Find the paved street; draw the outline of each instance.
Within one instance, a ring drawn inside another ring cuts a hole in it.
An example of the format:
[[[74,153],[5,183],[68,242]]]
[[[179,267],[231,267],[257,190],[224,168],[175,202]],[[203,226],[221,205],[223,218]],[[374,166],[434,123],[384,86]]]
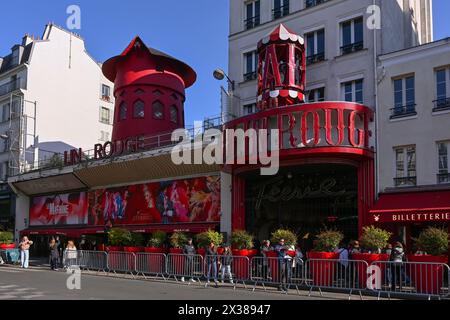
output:
[[[86,300],[105,299],[109,300],[114,299],[126,300],[131,299],[144,300],[217,300],[277,300],[281,299],[298,300],[310,300],[323,299],[327,300],[348,299],[348,295],[328,294],[321,298],[317,292],[311,297],[307,297],[307,292],[302,292],[299,296],[294,289],[289,295],[274,292],[267,292],[259,291],[253,292],[249,289],[239,288],[235,290],[231,287],[227,286],[219,288],[205,288],[197,284],[191,285],[180,284],[173,281],[164,282],[164,281],[124,279],[97,275],[81,274],[81,290],[69,290],[66,286],[68,275],[63,271],[56,272],[39,268],[33,268],[26,270],[9,266],[0,266],[0,300],[12,299],[37,299],[76,300],[81,299]],[[359,299],[356,295],[352,299]]]

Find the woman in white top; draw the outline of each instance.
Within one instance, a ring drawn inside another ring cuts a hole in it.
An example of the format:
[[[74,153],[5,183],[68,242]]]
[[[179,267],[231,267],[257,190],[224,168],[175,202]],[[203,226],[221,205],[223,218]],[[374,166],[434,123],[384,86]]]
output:
[[[66,248],[65,259],[65,267],[68,268],[74,265],[76,265],[77,259],[77,249],[72,240],[69,240]]]

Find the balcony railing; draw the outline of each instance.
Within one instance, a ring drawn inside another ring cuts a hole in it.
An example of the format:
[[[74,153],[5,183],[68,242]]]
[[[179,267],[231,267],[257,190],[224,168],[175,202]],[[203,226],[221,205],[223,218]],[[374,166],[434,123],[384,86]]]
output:
[[[434,106],[433,108],[433,112],[450,109],[450,98],[444,98],[440,99],[433,101]]]
[[[360,42],[356,42],[351,44],[345,45],[341,47],[341,51],[342,55],[350,54],[351,53],[363,50],[364,48],[364,42],[362,41]]]
[[[283,17],[289,15],[289,4],[287,4],[282,6],[281,6],[272,10],[273,15],[273,19],[275,20]]]
[[[257,74],[256,71],[252,71],[254,72],[245,73],[243,77],[245,82],[247,81],[251,81],[256,79],[257,78]]]
[[[259,25],[260,25],[260,16],[258,15],[244,21],[246,31],[247,30],[254,28]]]
[[[308,8],[316,6],[324,3],[329,1],[331,0],[306,0],[305,3],[306,8]]]
[[[307,65],[308,65],[320,62],[325,60],[325,53],[323,52],[313,55],[311,55],[306,57],[306,61]]]
[[[415,177],[400,177],[398,178],[394,178],[394,183],[396,187],[407,186],[416,186],[417,182],[417,178]]]
[[[389,118],[393,119],[411,116],[417,115],[416,108],[416,104],[409,104],[405,106],[399,106],[392,109],[391,110],[391,117]]]
[[[26,87],[24,81],[21,81],[23,80],[19,78],[15,80],[7,83],[0,86],[0,96],[2,96],[12,92],[19,89],[26,89]]]
[[[441,174],[437,174],[437,178],[438,184],[450,183],[450,173],[443,173]]]

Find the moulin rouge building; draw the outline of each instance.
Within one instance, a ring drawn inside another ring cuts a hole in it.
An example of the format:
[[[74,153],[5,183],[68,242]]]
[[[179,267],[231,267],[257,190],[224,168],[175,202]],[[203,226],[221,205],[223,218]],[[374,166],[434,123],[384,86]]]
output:
[[[304,103],[306,67],[304,39],[281,25],[258,43],[258,112],[215,127],[221,129],[265,129],[278,132],[276,144],[270,136],[269,151],[274,152],[279,147],[279,169],[275,175],[260,175],[262,164],[252,162],[247,156],[243,164],[192,164],[176,165],[172,162],[170,153],[174,144],[171,140],[173,130],[185,127],[184,114],[185,89],[194,84],[197,75],[187,64],[154,49],[148,48],[140,38],[134,39],[123,53],[105,62],[103,66],[104,75],[114,83],[115,109],[112,142],[94,145],[92,150],[68,150],[62,158],[63,164],[56,167],[45,167],[10,179],[10,184],[16,191],[16,236],[26,234],[46,244],[46,237],[57,234],[69,238],[79,238],[83,235],[97,236],[101,239],[107,225],[119,226],[145,234],[158,230],[196,233],[209,229],[215,229],[230,235],[232,230],[245,229],[253,233],[259,241],[268,238],[272,231],[280,227],[287,227],[299,233],[306,247],[310,245],[314,234],[325,227],[335,227],[343,231],[349,239],[357,237],[363,226],[368,223],[369,211],[375,200],[374,180],[373,111],[364,105],[347,102]]]

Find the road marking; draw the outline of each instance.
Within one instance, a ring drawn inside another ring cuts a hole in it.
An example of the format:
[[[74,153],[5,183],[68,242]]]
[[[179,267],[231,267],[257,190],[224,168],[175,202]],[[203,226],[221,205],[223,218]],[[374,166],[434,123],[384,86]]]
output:
[[[42,297],[45,295],[43,294],[34,294],[36,295],[21,296],[21,299],[32,299]]]
[[[19,289],[15,289],[14,291],[19,292],[32,291],[37,289],[33,288],[17,288]]]
[[[14,285],[2,285],[4,286],[0,286],[0,289],[6,289],[17,288],[20,286]]]

